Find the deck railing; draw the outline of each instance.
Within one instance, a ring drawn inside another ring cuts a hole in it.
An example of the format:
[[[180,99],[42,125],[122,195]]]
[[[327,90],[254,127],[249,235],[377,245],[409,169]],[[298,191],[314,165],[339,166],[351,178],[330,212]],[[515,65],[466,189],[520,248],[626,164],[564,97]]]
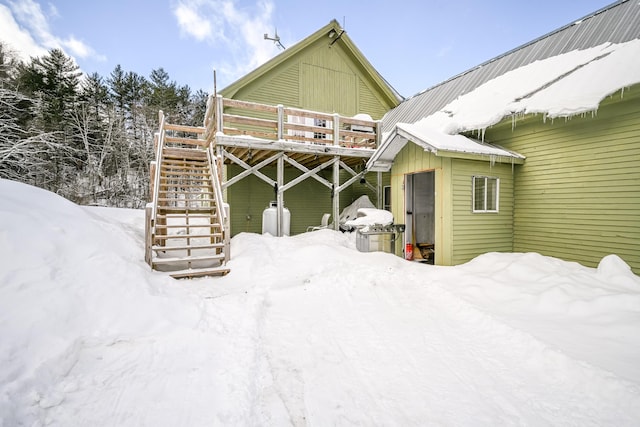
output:
[[[222,174],[219,164],[222,160],[216,157],[213,151],[213,148],[210,144],[206,151],[210,166],[211,181],[215,200],[217,220],[220,225],[222,234],[223,234],[222,240],[224,244],[223,252],[225,256],[224,261],[225,264],[230,260],[230,226],[226,204],[224,201],[222,189],[221,185],[222,181]]]
[[[270,105],[224,98],[219,95],[210,99],[205,120],[206,131],[205,135],[207,142],[212,142],[217,131],[229,136],[246,136],[264,139],[330,145],[338,145],[342,147],[374,149],[378,146],[380,134],[380,123],[361,116],[350,117],[301,109]]]

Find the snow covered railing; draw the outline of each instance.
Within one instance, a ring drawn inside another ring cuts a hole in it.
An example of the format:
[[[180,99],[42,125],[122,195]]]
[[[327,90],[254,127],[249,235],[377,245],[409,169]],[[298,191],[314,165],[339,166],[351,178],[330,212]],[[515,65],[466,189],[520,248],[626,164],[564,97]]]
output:
[[[280,105],[270,105],[224,98],[218,94],[214,103],[209,103],[205,120],[206,131],[205,136],[208,141],[212,141],[215,133],[219,132],[229,136],[247,136],[270,140],[278,140],[325,145],[336,145],[349,148],[363,148],[374,149],[378,147],[380,131],[380,122],[372,120],[367,114],[361,114],[351,117],[287,107]]]

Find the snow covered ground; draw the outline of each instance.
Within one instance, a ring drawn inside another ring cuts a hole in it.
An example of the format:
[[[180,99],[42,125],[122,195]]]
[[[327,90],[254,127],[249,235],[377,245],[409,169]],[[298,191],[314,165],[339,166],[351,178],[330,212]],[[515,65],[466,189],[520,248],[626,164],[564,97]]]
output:
[[[597,270],[535,254],[487,254],[459,267],[437,267],[405,261],[389,254],[356,252],[353,235],[323,230],[292,237],[241,234],[232,239],[231,273],[225,277],[178,281],[149,270],[143,261],[143,211],[79,207],[51,193],[18,183],[0,180],[0,409],[0,426],[144,426],[429,425],[474,426],[523,425],[636,426],[640,424],[640,281],[616,255],[604,258]]]

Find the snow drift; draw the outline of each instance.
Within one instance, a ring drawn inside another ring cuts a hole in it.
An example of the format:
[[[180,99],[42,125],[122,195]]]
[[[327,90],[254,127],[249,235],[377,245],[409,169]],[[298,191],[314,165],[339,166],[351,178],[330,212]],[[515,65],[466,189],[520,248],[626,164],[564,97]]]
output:
[[[604,258],[597,269],[534,254],[485,254],[460,267],[439,267],[413,263],[385,253],[356,252],[352,234],[323,230],[285,238],[242,233],[232,239],[231,273],[225,277],[175,281],[149,269],[143,262],[143,211],[78,207],[46,191],[7,181],[0,181],[0,263],[0,426],[29,425],[207,426],[216,425],[636,425],[640,415],[640,280],[617,255]]]

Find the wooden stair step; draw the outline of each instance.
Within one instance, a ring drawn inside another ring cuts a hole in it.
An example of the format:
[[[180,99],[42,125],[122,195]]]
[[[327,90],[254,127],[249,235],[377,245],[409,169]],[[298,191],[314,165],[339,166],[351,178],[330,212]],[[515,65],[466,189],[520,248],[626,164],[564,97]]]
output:
[[[180,251],[189,250],[193,250],[216,249],[220,249],[224,247],[225,243],[210,243],[212,244],[200,245],[194,245],[172,246],[166,246],[156,245],[152,246],[152,250],[157,251],[164,251],[168,252],[182,250]]]
[[[169,272],[170,276],[177,279],[190,278],[212,276],[223,276],[229,273],[230,269],[221,265],[220,267],[181,270]]]
[[[187,225],[183,224],[157,224],[156,227],[157,230],[164,230],[175,229],[179,230],[183,228],[204,229],[211,229],[222,230],[222,225],[216,222],[215,223],[199,224],[191,224]],[[210,219],[216,219],[214,218],[207,218]],[[173,219],[175,218],[170,218]]]
[[[214,214],[188,214],[188,218],[191,219],[206,219],[217,218],[217,213],[212,213]],[[168,219],[185,218],[185,215],[181,213],[174,213],[162,214],[158,213],[157,218],[164,219]]]
[[[206,177],[211,175],[207,172],[187,172],[173,171],[169,171],[162,169],[161,172],[161,176],[164,177],[168,178],[170,176],[182,177],[187,176],[189,176]]]
[[[167,167],[171,167],[178,168],[176,167],[191,168],[208,168],[208,162],[195,160],[168,159],[163,159],[162,165]]]
[[[187,211],[194,212],[203,212],[201,211],[210,212],[215,212],[215,209],[210,207],[205,206],[201,206],[193,204],[171,204],[165,203],[158,206],[158,210],[164,212],[171,211],[172,213],[185,212],[185,215],[189,215]]]
[[[215,254],[200,256],[169,257],[165,258],[160,257],[156,257],[151,261],[155,265],[164,265],[180,263],[189,262],[215,261],[224,259],[224,253]]]
[[[158,211],[163,211],[163,213],[178,213],[189,214],[189,212],[215,212],[216,207],[184,207],[168,206],[158,205],[157,208]]]
[[[184,176],[190,176],[194,174],[178,173],[179,172],[172,173],[174,172],[161,173],[164,171],[161,171],[160,178],[165,180],[182,181],[190,180]],[[210,181],[211,174],[207,173],[199,173],[195,176],[199,177],[197,179],[191,178],[191,180],[196,181],[202,181],[206,182]]]
[[[200,210],[204,209],[208,210],[212,210],[212,207],[203,205],[202,202],[211,202],[211,200],[195,201],[189,201],[185,202],[184,200],[169,199],[165,201],[158,205],[158,209],[172,209],[195,210]],[[178,202],[180,203],[171,203],[172,201]]]
[[[203,171],[209,171],[208,166],[202,165],[175,165],[165,163],[161,166],[161,170],[168,171],[166,170],[185,171],[198,171],[196,170]]]
[[[188,184],[184,185],[181,183],[167,183],[160,186],[165,188],[159,188],[159,191],[164,192],[172,192],[184,190],[190,190],[185,192],[196,193],[200,191],[207,190],[212,190],[211,186],[206,183],[208,182],[203,181],[202,184]]]
[[[160,202],[157,206],[158,209],[169,208],[173,209],[180,208],[198,211],[207,210],[215,210],[215,206],[213,205],[214,199],[181,199],[169,198],[164,202],[183,202],[185,206],[176,206],[175,203],[166,203]],[[201,204],[197,206],[193,206],[194,203],[200,203],[203,202],[208,202],[211,206],[205,206]],[[178,213],[177,211],[173,213]],[[161,201],[161,199],[158,200]]]
[[[190,180],[192,181],[165,182],[161,182],[159,189],[163,187],[168,189],[171,188],[200,188],[211,189],[210,181],[206,180]]]
[[[184,164],[188,164],[200,166],[208,166],[208,162],[206,158],[199,158],[195,159],[191,158],[184,159],[178,158],[163,158],[163,164],[180,165]]]
[[[211,198],[188,198],[170,197],[166,197],[162,198],[158,197],[158,202],[172,202],[193,203],[212,202],[215,200]],[[180,193],[183,194],[185,193]]]
[[[156,229],[163,229],[186,228],[221,228],[220,224],[216,223],[214,224],[182,224],[160,225],[156,225]]]
[[[189,165],[172,165],[164,163],[161,167],[162,172],[163,171],[209,171],[208,167],[203,166]]]
[[[205,183],[201,184],[174,184],[162,183],[162,181],[158,189],[170,187],[175,188],[177,187],[182,188],[202,188],[211,189],[211,185],[208,180]],[[162,191],[164,190],[159,190]]]
[[[173,194],[184,195],[214,195],[213,191],[187,191],[167,190],[162,190],[158,192],[161,193]]]
[[[206,173],[187,173],[169,172],[167,173],[162,173],[161,178],[176,185],[192,183],[199,184],[203,184],[210,183],[210,174]]]
[[[206,128],[201,126],[179,125],[180,124],[164,123],[164,129],[197,134],[205,134]]]
[[[206,239],[215,238],[222,238],[222,233],[212,233],[208,234],[186,234],[164,235],[157,234],[153,237],[157,240],[164,240],[185,239],[201,239],[208,238]]]
[[[161,179],[163,179],[167,182],[176,185],[191,183],[204,184],[210,182],[210,174],[196,173],[172,173],[161,173]]]
[[[211,176],[208,170],[189,168],[164,168],[164,166],[161,170],[161,175],[164,176],[185,176],[183,175],[190,176],[194,175],[197,176]]]
[[[211,209],[207,204],[212,204],[210,203],[214,201],[211,199],[189,199],[163,198],[158,198],[159,203],[158,207],[172,207],[195,208],[205,207]]]
[[[195,148],[184,148],[164,147],[162,154],[163,158],[174,159],[206,160],[207,160],[207,155],[206,151],[201,149]]]
[[[195,196],[187,199],[195,199],[199,196],[212,196],[214,193],[211,191],[204,191],[208,189],[196,190],[186,191],[179,189],[168,189],[164,190],[159,190],[160,196],[167,195],[178,195]]]

